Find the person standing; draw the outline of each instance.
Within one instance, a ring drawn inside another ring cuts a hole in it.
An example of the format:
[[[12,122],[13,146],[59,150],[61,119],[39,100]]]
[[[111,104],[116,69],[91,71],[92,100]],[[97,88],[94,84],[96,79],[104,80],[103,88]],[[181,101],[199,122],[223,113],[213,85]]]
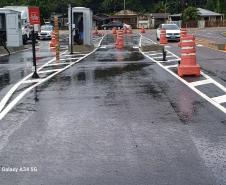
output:
[[[84,30],[83,25],[83,17],[81,17],[78,23],[79,35],[80,38],[83,42],[83,28]]]

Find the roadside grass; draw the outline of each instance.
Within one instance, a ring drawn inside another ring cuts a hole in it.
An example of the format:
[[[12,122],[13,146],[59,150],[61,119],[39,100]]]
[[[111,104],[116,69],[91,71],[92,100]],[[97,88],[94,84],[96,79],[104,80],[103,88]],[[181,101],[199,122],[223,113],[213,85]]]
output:
[[[226,36],[226,32],[222,33],[225,35],[223,36]]]

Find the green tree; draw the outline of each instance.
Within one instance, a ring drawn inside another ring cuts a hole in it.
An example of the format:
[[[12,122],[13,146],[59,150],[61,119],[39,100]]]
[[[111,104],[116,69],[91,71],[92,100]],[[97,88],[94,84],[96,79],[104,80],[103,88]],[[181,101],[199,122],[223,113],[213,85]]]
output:
[[[156,5],[155,3],[154,10],[156,13],[164,13],[168,11],[169,7],[167,2],[166,1],[164,2],[165,1],[162,1],[158,2]]]
[[[184,22],[192,21],[196,21],[198,18],[198,11],[196,7],[192,7],[190,6],[184,10],[182,14],[182,18]]]

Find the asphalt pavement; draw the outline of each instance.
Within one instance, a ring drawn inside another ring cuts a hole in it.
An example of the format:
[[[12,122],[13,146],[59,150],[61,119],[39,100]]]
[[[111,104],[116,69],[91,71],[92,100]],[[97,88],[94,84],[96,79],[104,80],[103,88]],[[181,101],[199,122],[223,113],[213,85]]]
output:
[[[104,47],[99,49],[87,58],[31,92],[0,122],[0,165],[1,169],[8,167],[17,168],[22,171],[12,172],[7,172],[3,170],[0,173],[0,184],[7,185],[15,184],[20,185],[156,185],[219,185],[226,184],[226,154],[226,115],[221,112],[167,72],[162,69],[157,65],[141,55],[138,50],[131,47],[138,44],[139,36],[127,37],[127,47],[121,51],[114,48],[114,39],[109,35],[103,42]],[[177,51],[174,47],[169,49]],[[220,63],[219,67],[226,65]]]

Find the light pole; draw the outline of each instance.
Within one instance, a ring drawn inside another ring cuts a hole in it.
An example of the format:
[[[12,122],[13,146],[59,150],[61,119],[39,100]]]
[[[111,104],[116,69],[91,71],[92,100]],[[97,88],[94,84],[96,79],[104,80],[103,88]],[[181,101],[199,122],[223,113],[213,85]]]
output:
[[[165,21],[166,19],[166,10],[167,0],[165,0]]]
[[[124,13],[126,8],[125,5],[125,0],[124,1]]]

